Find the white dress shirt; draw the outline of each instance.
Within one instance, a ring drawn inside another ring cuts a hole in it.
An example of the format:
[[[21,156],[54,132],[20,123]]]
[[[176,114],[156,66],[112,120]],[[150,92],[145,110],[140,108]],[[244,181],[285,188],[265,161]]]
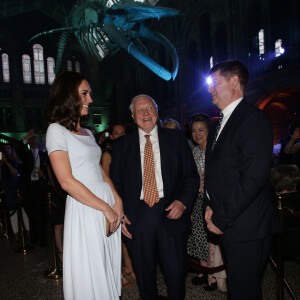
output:
[[[153,130],[148,134],[139,128],[138,130],[140,146],[141,164],[142,173],[142,177],[143,179],[144,167],[144,152],[146,141],[145,135],[150,135],[150,140],[152,144],[152,148],[154,156],[155,174],[156,181],[159,197],[159,198],[163,198],[164,196],[163,187],[163,183],[161,169],[161,163],[160,150],[158,136],[158,130],[156,125]],[[145,200],[144,199],[143,185],[142,188],[140,198],[141,200]]]
[[[39,149],[37,148],[31,150],[33,155],[34,163],[33,170],[31,174],[31,181],[34,181],[39,180],[39,174],[38,176],[37,172],[40,168],[40,162],[39,153]]]

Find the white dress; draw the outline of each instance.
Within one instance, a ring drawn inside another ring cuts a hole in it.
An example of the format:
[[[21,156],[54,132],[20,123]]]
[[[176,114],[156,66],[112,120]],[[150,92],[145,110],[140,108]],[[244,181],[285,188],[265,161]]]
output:
[[[120,228],[110,237],[106,237],[106,219],[102,212],[81,203],[75,199],[68,195],[66,201],[64,228],[63,282],[64,294],[65,299],[70,300],[113,300],[118,299],[121,294],[121,233]],[[96,143],[94,138],[89,131],[90,136],[77,135],[71,132],[64,127],[53,122],[48,128],[46,138],[46,147],[49,154],[54,151],[60,150],[68,152],[73,176],[82,183],[99,198],[106,202],[112,207],[115,201],[109,185],[104,181],[99,163],[101,155],[101,149]]]

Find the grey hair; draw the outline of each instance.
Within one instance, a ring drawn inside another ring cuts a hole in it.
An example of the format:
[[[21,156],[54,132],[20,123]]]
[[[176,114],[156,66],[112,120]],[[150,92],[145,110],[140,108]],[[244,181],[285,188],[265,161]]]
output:
[[[137,99],[141,97],[145,97],[151,100],[157,112],[158,110],[158,106],[154,99],[148,95],[144,94],[140,94],[132,98],[129,108],[129,109],[133,115],[133,112],[134,104]]]

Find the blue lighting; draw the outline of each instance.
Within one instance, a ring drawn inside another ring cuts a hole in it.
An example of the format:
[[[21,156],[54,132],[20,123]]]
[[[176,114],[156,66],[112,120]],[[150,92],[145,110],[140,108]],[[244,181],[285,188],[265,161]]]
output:
[[[212,78],[210,76],[208,77],[207,77],[206,81],[209,86],[210,86],[212,82]]]

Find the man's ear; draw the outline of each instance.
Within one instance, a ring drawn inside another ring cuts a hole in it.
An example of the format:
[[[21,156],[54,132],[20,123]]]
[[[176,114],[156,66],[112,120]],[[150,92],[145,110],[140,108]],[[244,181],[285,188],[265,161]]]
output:
[[[233,75],[230,80],[232,87],[235,88],[239,85],[239,79],[237,75]]]

